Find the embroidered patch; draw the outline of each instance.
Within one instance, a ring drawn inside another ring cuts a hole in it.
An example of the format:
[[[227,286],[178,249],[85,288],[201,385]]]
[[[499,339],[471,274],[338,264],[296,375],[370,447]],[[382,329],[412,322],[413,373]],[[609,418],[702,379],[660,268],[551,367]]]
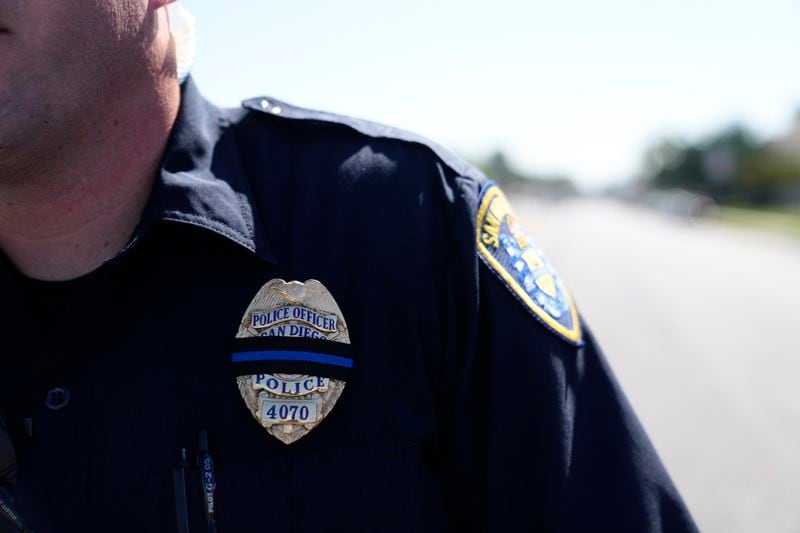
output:
[[[308,280],[304,283],[274,279],[264,285],[253,299],[243,317],[233,347],[231,360],[240,393],[247,407],[262,427],[270,434],[286,444],[291,444],[306,435],[330,413],[344,389],[346,380],[353,365],[348,329],[340,309],[330,293],[318,280]]]
[[[518,222],[517,218],[506,197],[496,184],[488,182],[481,192],[477,217],[477,247],[480,257],[526,307],[544,324],[570,342],[577,345],[582,344],[580,324],[576,307],[558,275]]]

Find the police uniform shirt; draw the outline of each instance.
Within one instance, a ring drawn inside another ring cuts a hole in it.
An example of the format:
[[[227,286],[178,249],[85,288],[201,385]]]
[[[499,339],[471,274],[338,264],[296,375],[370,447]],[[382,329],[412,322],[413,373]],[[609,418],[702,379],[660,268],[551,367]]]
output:
[[[407,133],[363,121],[300,109],[268,99],[249,100],[238,110],[223,111],[204,101],[190,79],[184,86],[180,113],[142,220],[127,247],[96,270],[77,279],[58,283],[27,280],[4,259],[0,264],[2,359],[0,409],[12,430],[19,466],[13,489],[14,505],[37,532],[178,532],[173,469],[186,449],[186,499],[191,531],[205,531],[204,502],[197,464],[198,432],[206,431],[216,471],[215,516],[221,532],[606,531],[695,531],[692,520],[588,330],[571,338],[535,313],[475,249],[482,195],[490,185],[483,175],[429,143]],[[243,404],[231,366],[231,343],[251,299],[267,281],[318,279],[336,300],[349,329],[353,364],[343,393],[327,417],[304,438],[287,445],[267,434]]]

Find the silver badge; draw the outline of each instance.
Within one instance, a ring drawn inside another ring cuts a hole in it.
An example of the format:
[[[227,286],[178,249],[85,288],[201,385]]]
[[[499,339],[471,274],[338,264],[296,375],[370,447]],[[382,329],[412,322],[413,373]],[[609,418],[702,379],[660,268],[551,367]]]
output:
[[[281,279],[273,279],[264,285],[254,297],[243,317],[236,338],[259,337],[285,337],[319,339],[341,343],[350,344],[348,330],[340,309],[329,291],[318,280],[308,280],[304,283],[296,281],[285,282]],[[238,388],[248,408],[259,423],[272,435],[286,444],[291,444],[306,435],[328,415],[343,391],[345,381],[303,374],[274,374],[242,375],[237,378]]]

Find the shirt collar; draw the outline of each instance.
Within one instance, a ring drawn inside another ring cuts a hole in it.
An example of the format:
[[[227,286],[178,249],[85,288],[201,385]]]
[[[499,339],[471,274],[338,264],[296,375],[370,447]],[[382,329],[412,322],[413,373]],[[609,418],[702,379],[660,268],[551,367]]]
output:
[[[183,85],[181,106],[169,140],[151,196],[144,211],[140,228],[146,228],[158,221],[169,221],[192,225],[221,235],[273,264],[276,260],[254,206],[253,192],[244,170],[234,129],[231,121],[236,111],[228,112],[215,106],[203,98],[190,77]]]

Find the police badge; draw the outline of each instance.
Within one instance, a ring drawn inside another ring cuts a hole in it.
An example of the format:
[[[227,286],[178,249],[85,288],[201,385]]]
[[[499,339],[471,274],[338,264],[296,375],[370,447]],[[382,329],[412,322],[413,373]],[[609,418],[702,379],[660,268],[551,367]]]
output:
[[[274,279],[264,285],[254,297],[243,317],[234,344],[234,350],[231,358],[241,396],[257,421],[272,435],[286,444],[291,444],[306,435],[326,417],[342,393],[353,362],[347,325],[337,304],[327,289],[317,279],[303,282]]]

